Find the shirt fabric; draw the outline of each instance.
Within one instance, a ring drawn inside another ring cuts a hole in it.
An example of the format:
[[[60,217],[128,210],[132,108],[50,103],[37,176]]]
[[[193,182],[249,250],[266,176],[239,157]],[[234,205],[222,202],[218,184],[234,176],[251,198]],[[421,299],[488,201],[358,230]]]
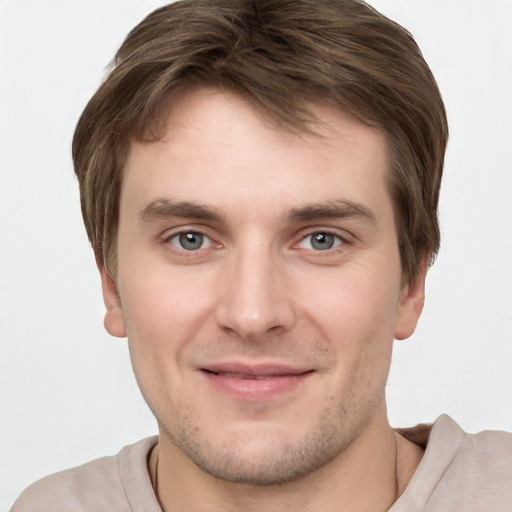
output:
[[[423,457],[407,488],[388,512],[499,512],[512,511],[512,434],[498,431],[485,431],[478,434],[466,434],[449,416],[441,415],[433,426],[420,425],[410,429],[398,429],[400,434],[426,449]],[[104,457],[75,468],[51,475],[40,480],[25,490],[13,506],[12,512],[162,512],[152,487],[148,470],[148,457],[158,440],[156,436],[125,447],[115,456]]]

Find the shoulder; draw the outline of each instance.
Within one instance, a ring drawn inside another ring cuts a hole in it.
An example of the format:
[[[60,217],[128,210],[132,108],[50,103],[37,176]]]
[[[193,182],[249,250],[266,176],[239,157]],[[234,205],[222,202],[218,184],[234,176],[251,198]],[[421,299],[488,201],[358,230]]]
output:
[[[442,415],[434,425],[427,447],[435,453],[445,449],[451,455],[449,459],[451,464],[465,464],[468,475],[473,470],[482,470],[486,473],[503,469],[512,470],[512,433],[502,431],[488,430],[477,433],[467,433],[448,416]]]
[[[500,431],[487,430],[474,434],[465,434],[458,448],[457,455],[453,460],[454,469],[463,472],[467,475],[468,489],[475,486],[479,483],[487,489],[498,494],[506,493],[512,503],[512,433]]]
[[[117,455],[100,458],[79,466],[46,477],[29,486],[20,496],[14,504],[11,512],[48,512],[70,511],[77,512],[113,512],[132,511],[125,487],[127,480],[131,486],[138,485],[147,492],[153,494],[147,472],[147,455],[156,443],[157,438],[147,438],[135,444],[124,447]],[[132,488],[130,492],[136,492]]]
[[[432,446],[433,454],[440,455],[440,449],[446,450],[449,456],[445,459],[444,472],[436,489],[431,498],[433,502],[437,501],[455,508],[463,503],[467,511],[491,510],[495,512],[509,510],[512,502],[512,433],[488,430],[473,434],[464,432],[454,421],[447,417],[440,417],[441,424],[437,433],[435,426],[431,435],[432,441],[437,442],[437,446]],[[451,445],[449,443],[449,436],[453,437]]]
[[[426,450],[422,460],[405,492],[397,502],[393,512],[424,510],[448,512],[452,511],[479,512],[483,510],[491,510],[495,512],[509,510],[512,502],[512,434],[500,431],[485,431],[474,434],[466,433],[457,423],[447,416],[443,414],[429,430],[422,426],[418,430],[426,445]],[[408,433],[415,434],[412,430]]]

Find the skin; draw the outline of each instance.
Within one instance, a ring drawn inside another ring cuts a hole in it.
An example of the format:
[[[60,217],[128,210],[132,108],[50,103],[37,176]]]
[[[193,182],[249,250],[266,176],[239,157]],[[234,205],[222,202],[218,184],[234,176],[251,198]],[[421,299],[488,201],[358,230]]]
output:
[[[423,307],[426,261],[416,281],[403,289],[393,207],[386,183],[388,152],[384,135],[339,111],[317,105],[312,108],[322,122],[315,129],[318,134],[294,134],[271,125],[241,98],[226,92],[198,88],[173,104],[164,136],[156,143],[133,143],[127,163],[121,195],[116,280],[100,267],[106,308],[105,326],[113,336],[128,336],[132,362],[140,388],[159,423],[158,496],[165,510],[386,510],[406,486],[422,456],[418,449],[393,432],[387,421],[384,392],[394,339],[411,336]]]

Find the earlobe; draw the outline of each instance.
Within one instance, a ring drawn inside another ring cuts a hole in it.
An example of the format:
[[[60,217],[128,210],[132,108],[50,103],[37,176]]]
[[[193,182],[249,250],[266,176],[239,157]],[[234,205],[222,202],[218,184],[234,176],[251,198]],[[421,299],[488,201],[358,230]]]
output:
[[[103,298],[106,309],[104,320],[104,324],[105,328],[110,335],[121,338],[126,337],[126,332],[123,313],[121,305],[120,299],[115,281],[102,265],[99,269],[101,278]]]
[[[398,309],[394,335],[396,340],[403,340],[409,338],[414,332],[423,309],[425,294],[425,282],[430,260],[430,253],[421,259],[417,275],[414,281],[403,288]]]

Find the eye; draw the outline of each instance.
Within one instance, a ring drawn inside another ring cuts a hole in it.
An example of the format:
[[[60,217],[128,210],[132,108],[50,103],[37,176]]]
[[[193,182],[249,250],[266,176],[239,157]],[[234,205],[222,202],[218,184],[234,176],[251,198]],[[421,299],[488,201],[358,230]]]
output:
[[[319,251],[323,251],[335,248],[343,244],[343,241],[340,237],[328,232],[316,232],[309,235],[302,239],[301,244],[302,248],[314,250]]]
[[[206,236],[200,233],[190,231],[192,232],[183,232],[175,235],[169,238],[169,242],[175,247],[182,250],[191,251],[196,251],[200,249],[208,248],[212,246],[212,241]]]

